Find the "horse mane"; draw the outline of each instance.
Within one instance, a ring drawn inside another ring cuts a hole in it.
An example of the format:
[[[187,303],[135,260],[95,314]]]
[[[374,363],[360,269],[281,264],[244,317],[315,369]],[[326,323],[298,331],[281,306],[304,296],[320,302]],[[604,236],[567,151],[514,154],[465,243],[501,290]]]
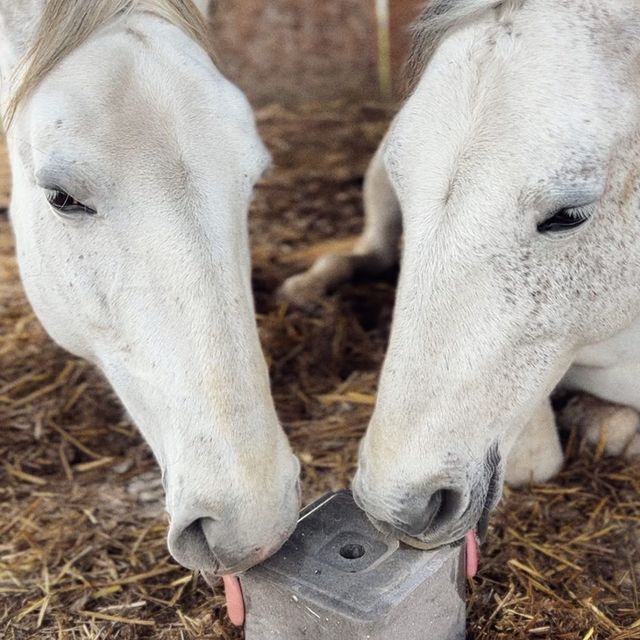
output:
[[[7,129],[18,109],[52,70],[67,56],[84,43],[98,30],[120,16],[137,11],[149,12],[163,18],[183,30],[205,49],[215,62],[215,57],[211,47],[206,21],[192,0],[46,0],[44,10],[32,44],[17,68],[18,85],[9,101],[4,117]]]
[[[467,25],[492,10],[499,10],[501,19],[511,11],[523,4],[524,0],[431,0],[412,26],[413,44],[408,64],[408,89],[414,88],[420,75],[439,46],[448,34],[459,27]]]

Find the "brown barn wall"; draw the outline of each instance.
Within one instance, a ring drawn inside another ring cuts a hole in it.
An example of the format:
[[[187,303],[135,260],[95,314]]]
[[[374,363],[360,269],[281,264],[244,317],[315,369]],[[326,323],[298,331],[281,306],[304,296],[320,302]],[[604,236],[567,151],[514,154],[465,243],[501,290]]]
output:
[[[375,19],[372,0],[218,0],[213,16],[214,37],[224,70],[255,101],[260,102],[275,99],[285,101],[327,100],[342,97],[364,97],[377,94],[377,63]]]
[[[394,87],[396,92],[400,93],[405,89],[404,74],[406,62],[410,51],[411,43],[410,27],[426,4],[425,0],[390,0],[390,19],[392,68],[394,76]]]
[[[214,37],[224,71],[257,103],[274,100],[289,102],[343,98],[379,98],[377,59],[377,31],[374,0],[215,0],[212,20]],[[426,0],[390,0],[392,20],[394,70],[399,70],[406,54],[408,22],[417,14],[417,8]]]

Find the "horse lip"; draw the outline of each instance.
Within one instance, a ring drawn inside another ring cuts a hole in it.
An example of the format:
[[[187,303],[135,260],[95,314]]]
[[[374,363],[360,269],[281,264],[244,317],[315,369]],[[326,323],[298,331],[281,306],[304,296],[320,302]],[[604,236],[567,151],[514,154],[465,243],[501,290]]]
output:
[[[297,525],[297,522],[286,531],[280,534],[276,543],[261,553],[256,548],[256,552],[243,562],[230,567],[224,566],[218,562],[214,570],[207,570],[202,572],[206,582],[212,589],[218,578],[224,575],[240,575],[250,570],[255,566],[260,564],[278,552],[290,537]]]
[[[239,575],[244,573],[249,570],[254,566],[266,559],[265,557],[253,556],[247,560],[231,567],[229,567],[218,564],[213,570],[209,569],[201,572],[208,585],[213,588],[219,578],[225,575]]]
[[[488,533],[489,520],[491,513],[499,501],[501,494],[502,473],[501,466],[501,457],[496,447],[491,450],[489,457],[491,473],[487,486],[483,508],[476,529],[477,536],[481,543],[485,541]]]
[[[365,512],[372,525],[381,533],[385,536],[393,538],[410,547],[415,548],[420,550],[431,551],[448,546],[457,546],[462,543],[463,539],[454,537],[453,540],[436,541],[430,542],[408,535],[391,524],[377,519],[369,514]]]
[[[209,571],[202,571],[201,574],[208,586],[212,589],[216,587],[220,578],[217,574]]]

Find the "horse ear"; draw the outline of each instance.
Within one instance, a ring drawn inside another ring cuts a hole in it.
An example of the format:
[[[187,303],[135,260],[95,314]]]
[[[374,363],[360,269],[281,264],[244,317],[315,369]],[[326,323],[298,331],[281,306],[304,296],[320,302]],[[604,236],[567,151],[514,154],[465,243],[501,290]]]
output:
[[[44,0],[0,0],[0,37],[4,43],[0,49],[11,54],[15,60],[19,59],[28,49],[35,35],[44,9]],[[0,63],[5,63],[3,59]]]

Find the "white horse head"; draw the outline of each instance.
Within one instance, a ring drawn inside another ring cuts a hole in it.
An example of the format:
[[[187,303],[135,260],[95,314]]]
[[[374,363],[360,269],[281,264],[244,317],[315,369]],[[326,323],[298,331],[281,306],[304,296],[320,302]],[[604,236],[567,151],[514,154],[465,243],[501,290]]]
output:
[[[385,163],[403,212],[404,252],[393,328],[374,415],[362,446],[360,467],[353,486],[360,503],[383,526],[426,546],[448,543],[476,526],[498,499],[507,452],[537,407],[559,382],[582,347],[612,337],[640,313],[640,134],[640,16],[636,0],[434,0],[418,25],[420,76],[414,91],[396,118],[384,149]]]
[[[17,240],[18,259],[27,294],[44,326],[60,345],[100,366],[151,446],[163,472],[171,524],[168,547],[183,565],[219,574],[241,571],[276,550],[289,534],[297,519],[299,467],[278,421],[271,398],[267,370],[259,342],[252,299],[247,215],[254,184],[270,160],[257,132],[252,112],[244,95],[221,75],[204,47],[206,29],[194,3],[176,0],[1,0],[3,104],[15,109],[8,133],[14,181],[11,216]]]

